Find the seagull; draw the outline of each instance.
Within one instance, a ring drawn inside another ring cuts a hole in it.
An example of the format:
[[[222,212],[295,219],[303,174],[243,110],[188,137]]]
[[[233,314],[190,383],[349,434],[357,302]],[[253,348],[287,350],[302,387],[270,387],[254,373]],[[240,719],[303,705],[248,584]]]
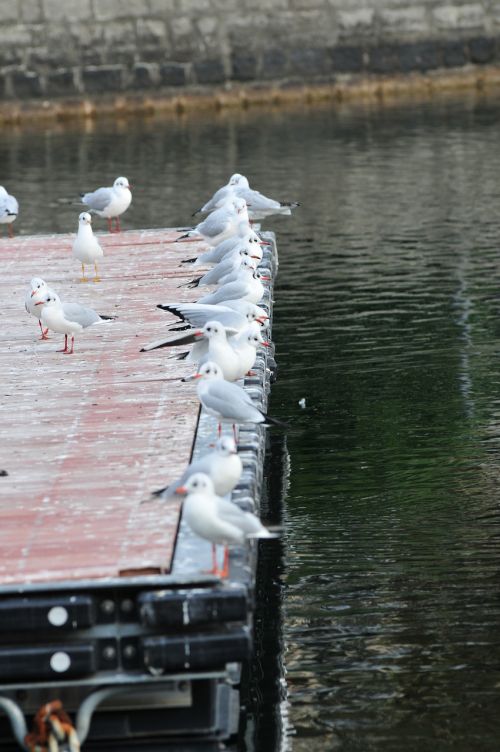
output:
[[[114,316],[101,316],[93,309],[81,305],[75,302],[62,302],[57,294],[51,291],[41,296],[33,305],[41,308],[41,325],[56,332],[65,334],[65,344],[64,349],[60,351],[66,354],[74,354],[74,334],[78,333],[92,325],[114,319]],[[71,350],[68,350],[68,335],[71,335]]]
[[[216,246],[223,241],[235,234],[239,225],[243,221],[248,226],[248,214],[245,200],[234,197],[220,208],[215,211],[193,229],[176,239],[176,242],[186,239],[202,239],[211,246]]]
[[[248,259],[253,260],[256,264],[262,260],[262,249],[258,246],[251,252],[245,246],[227,254],[223,259],[203,275],[194,279],[185,286],[190,288],[215,285],[221,283],[224,277],[240,270],[241,263],[243,259]]]
[[[245,276],[240,277],[236,280],[220,286],[217,290],[202,297],[197,302],[203,304],[225,304],[225,300],[244,300],[251,303],[258,304],[262,299],[264,295],[265,289],[262,281],[270,280],[270,276],[257,269],[246,268]]]
[[[41,322],[42,305],[47,295],[53,296],[59,301],[59,296],[52,290],[42,278],[34,277],[31,281],[25,297],[25,308],[27,312],[37,318],[40,326],[41,334],[40,339],[44,340],[49,339],[48,334],[48,328],[44,329]]]
[[[184,360],[188,363],[197,363],[199,367],[209,360],[213,360],[221,366],[224,374],[224,378],[228,381],[237,381],[250,372],[257,356],[257,349],[261,344],[265,347],[270,347],[270,343],[262,337],[259,324],[255,321],[247,326],[239,332],[233,329],[225,328],[228,344],[235,353],[237,364],[234,368],[234,373],[232,377],[228,375],[228,369],[223,367],[218,358],[213,343],[217,335],[212,335],[212,348],[210,348],[210,332],[217,328],[223,326],[217,321],[211,321],[201,329],[192,329],[182,336],[174,339],[164,340],[145,347],[140,351],[154,350],[164,347],[176,347],[193,344],[191,350],[175,356],[178,360]]]
[[[73,244],[73,257],[77,259],[81,262],[82,270],[82,275],[81,282],[87,282],[88,279],[85,275],[85,264],[93,264],[95,273],[94,282],[100,281],[98,274],[97,260],[103,258],[103,250],[92,230],[91,224],[92,220],[91,215],[87,212],[82,212],[79,216],[79,222],[77,234]]]
[[[132,200],[131,185],[126,177],[117,177],[112,187],[101,187],[92,192],[81,194],[81,201],[89,207],[89,211],[93,212],[99,216],[107,219],[109,232],[120,232],[120,226],[119,216],[127,210]],[[115,218],[115,231],[112,227],[112,219]]]
[[[271,246],[271,242],[261,239],[256,232],[248,227],[248,223],[240,223],[236,233],[216,246],[210,248],[194,258],[182,260],[181,264],[192,264],[196,266],[216,264],[220,262],[228,254],[244,247],[252,253],[257,252],[256,243],[260,246]]]
[[[153,492],[153,495],[158,496],[164,499],[172,497],[175,493],[176,488],[183,485],[194,473],[204,473],[210,477],[216,494],[222,496],[229,494],[235,487],[241,478],[243,466],[234,441],[231,437],[227,436],[219,439],[212,450],[188,465],[184,472],[177,480],[165,487]]]
[[[183,322],[186,322],[186,329],[188,324],[195,327],[201,328],[211,319],[217,320],[225,326],[239,330],[253,321],[263,324],[269,317],[264,309],[247,301],[236,300],[226,302],[231,305],[215,305],[185,302],[186,303],[162,304],[156,306],[175,315]]]
[[[18,215],[19,207],[18,202],[14,196],[10,195],[4,187],[0,185],[0,224],[7,224],[8,237],[14,237],[13,224]]]
[[[195,216],[199,213],[208,213],[213,211],[218,208],[231,197],[234,195],[234,189],[235,187],[243,176],[235,172],[230,178],[227,184],[218,189],[211,198],[199,209],[194,212],[192,216]]]
[[[299,206],[299,202],[287,202],[277,201],[266,196],[257,191],[250,188],[248,179],[243,175],[235,172],[231,177],[226,185],[219,189],[205,205],[199,210],[195,214],[199,212],[204,213],[210,212],[216,210],[225,202],[229,199],[234,196],[245,199],[248,207],[248,214],[251,220],[262,219],[273,214],[290,215],[291,209]]]
[[[176,488],[176,494],[186,496],[183,505],[183,518],[194,533],[200,537],[212,542],[212,570],[208,573],[226,578],[229,574],[229,545],[244,545],[248,539],[261,538],[276,538],[277,534],[269,531],[253,513],[243,511],[235,504],[217,495],[214,490],[214,485],[209,476],[203,473],[197,472],[189,477],[188,481]],[[215,544],[224,544],[224,561],[222,571],[217,567]]]
[[[218,420],[218,432],[220,437],[222,430],[222,423],[233,424],[233,435],[236,442],[236,425],[250,423],[262,423],[266,425],[275,425],[283,427],[289,427],[285,423],[271,417],[255,406],[248,392],[238,385],[224,380],[222,369],[215,363],[210,361],[203,364],[196,374],[183,378],[182,381],[198,380],[197,391],[199,400],[207,412]]]

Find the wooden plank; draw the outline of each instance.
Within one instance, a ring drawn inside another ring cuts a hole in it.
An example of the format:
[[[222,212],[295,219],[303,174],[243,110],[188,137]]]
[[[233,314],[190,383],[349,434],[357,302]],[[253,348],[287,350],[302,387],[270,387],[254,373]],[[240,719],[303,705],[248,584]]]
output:
[[[198,411],[195,389],[179,379],[193,368],[168,357],[167,350],[139,353],[141,345],[163,336],[173,317],[156,308],[156,303],[195,299],[195,294],[179,286],[190,277],[179,261],[199,250],[198,243],[174,244],[175,230],[147,230],[100,236],[105,255],[101,265],[101,283],[79,283],[80,267],[71,257],[72,236],[28,237],[0,240],[3,271],[0,283],[3,303],[0,322],[1,427],[2,456],[0,468],[9,474],[0,478],[0,583],[54,582],[68,579],[116,577],[124,573],[169,572],[180,510],[176,504],[145,503],[153,489],[174,478],[189,460]],[[40,341],[37,321],[24,312],[24,296],[32,276],[41,276],[65,300],[74,300],[117,318],[114,322],[92,326],[76,337],[74,355],[60,354],[64,335],[52,334],[49,341]]]

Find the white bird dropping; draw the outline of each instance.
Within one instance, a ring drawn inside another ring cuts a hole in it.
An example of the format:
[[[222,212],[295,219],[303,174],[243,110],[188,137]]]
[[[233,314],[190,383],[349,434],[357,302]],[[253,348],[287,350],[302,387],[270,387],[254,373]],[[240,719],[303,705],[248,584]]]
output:
[[[80,261],[82,268],[82,275],[81,282],[87,282],[88,278],[85,275],[85,265],[94,264],[95,275],[93,281],[96,282],[100,281],[98,269],[97,261],[104,257],[103,251],[99,243],[92,230],[91,224],[92,220],[91,215],[87,212],[82,212],[79,216],[79,220],[78,231],[72,249],[73,257]]]

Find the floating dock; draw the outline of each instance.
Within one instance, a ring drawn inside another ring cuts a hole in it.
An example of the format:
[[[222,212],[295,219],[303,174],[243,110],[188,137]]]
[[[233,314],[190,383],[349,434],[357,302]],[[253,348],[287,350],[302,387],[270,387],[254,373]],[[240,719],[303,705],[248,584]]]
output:
[[[142,345],[165,336],[175,317],[156,308],[156,304],[192,300],[200,295],[184,286],[194,274],[179,261],[202,250],[202,243],[174,243],[179,232],[168,228],[99,236],[104,250],[100,282],[80,283],[80,265],[71,256],[72,236],[22,237],[0,241],[3,267],[0,370],[2,378],[2,450],[0,486],[0,677],[0,747],[14,737],[24,749],[33,716],[43,704],[60,700],[72,717],[80,743],[130,739],[171,740],[173,745],[202,739],[216,744],[233,736],[238,729],[240,672],[250,653],[256,547],[233,551],[229,581],[202,573],[210,568],[211,544],[195,537],[181,520],[181,504],[152,497],[151,492],[178,477],[192,457],[203,453],[216,436],[216,421],[199,409],[195,386],[180,381],[194,369],[162,350],[140,353]],[[61,354],[64,336],[51,333],[48,341],[41,340],[37,321],[24,311],[24,297],[32,277],[42,277],[65,301],[74,300],[116,319],[90,327],[75,338],[75,354]],[[265,427],[241,427],[239,448],[244,466],[243,478],[231,497],[243,508],[258,511],[265,450]],[[256,403],[265,408],[275,365],[272,350],[260,348],[253,376],[244,381]],[[277,258],[273,234],[265,233],[273,248],[265,251],[263,263],[275,274]],[[271,315],[271,287],[262,304]]]

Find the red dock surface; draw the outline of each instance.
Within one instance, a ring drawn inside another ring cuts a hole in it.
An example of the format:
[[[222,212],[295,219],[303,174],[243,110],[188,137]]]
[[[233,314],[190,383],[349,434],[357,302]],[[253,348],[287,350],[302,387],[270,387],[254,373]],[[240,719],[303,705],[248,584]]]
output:
[[[168,358],[172,351],[139,352],[143,345],[165,335],[173,317],[155,307],[157,303],[193,299],[193,295],[181,285],[189,277],[179,260],[193,254],[197,244],[173,244],[179,233],[172,230],[146,230],[99,236],[105,256],[100,265],[102,282],[79,283],[81,267],[71,256],[73,236],[25,237],[0,240],[2,265],[1,350],[0,358],[2,407],[1,428],[2,449],[0,468],[8,473],[0,479],[0,584],[55,582],[79,578],[101,578],[169,572],[179,517],[179,506],[150,499],[150,492],[178,476],[189,460],[198,414],[198,402],[194,386],[179,379],[193,370],[187,364]],[[57,352],[63,345],[64,335],[51,333],[49,341],[41,341],[38,321],[24,311],[24,297],[33,276],[40,276],[66,301],[76,301],[117,318],[113,322],[91,326],[76,337],[73,356]]]

